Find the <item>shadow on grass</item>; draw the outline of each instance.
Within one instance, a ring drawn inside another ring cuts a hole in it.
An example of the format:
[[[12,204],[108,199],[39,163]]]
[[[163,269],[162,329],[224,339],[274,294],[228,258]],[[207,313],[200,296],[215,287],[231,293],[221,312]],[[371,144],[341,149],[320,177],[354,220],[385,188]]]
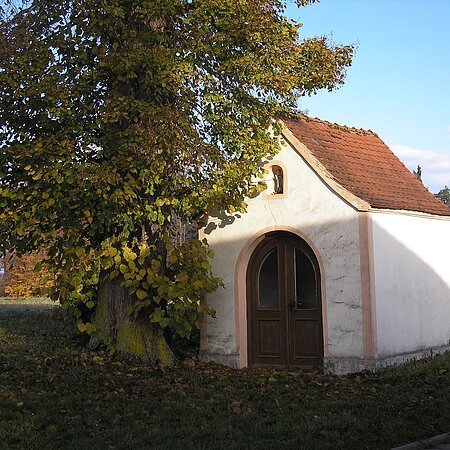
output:
[[[59,320],[55,320],[53,308],[36,308],[30,314],[19,308],[15,315],[5,316],[5,304],[0,305],[0,447],[10,449],[35,448],[94,449],[123,448],[181,448],[186,449],[263,448],[342,449],[383,449],[442,433],[450,428],[450,354],[388,370],[379,374],[363,373],[345,377],[310,373],[254,370],[237,370],[217,365],[199,363],[189,369],[181,365],[164,371],[136,361],[108,357],[104,353],[86,351]]]

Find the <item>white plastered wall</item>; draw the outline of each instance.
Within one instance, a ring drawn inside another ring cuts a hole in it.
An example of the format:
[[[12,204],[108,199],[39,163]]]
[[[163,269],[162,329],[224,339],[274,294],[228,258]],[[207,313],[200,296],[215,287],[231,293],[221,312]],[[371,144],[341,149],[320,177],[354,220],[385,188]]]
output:
[[[360,254],[358,212],[334,193],[312,170],[298,153],[288,144],[284,144],[282,149],[271,163],[283,166],[287,192],[277,198],[264,193],[253,199],[248,199],[248,212],[224,227],[220,219],[212,217],[205,231],[211,247],[216,254],[212,262],[213,272],[224,280],[225,287],[208,296],[207,301],[216,311],[216,318],[208,318],[204,350],[206,358],[241,367],[246,365],[246,329],[241,326],[246,323],[245,296],[239,294],[235,279],[245,277],[246,264],[237,265],[241,273],[236,273],[236,265],[239,260],[242,264],[243,254],[260,238],[264,231],[283,230],[294,232],[309,242],[316,253],[322,268],[322,283],[325,302],[324,315],[325,357],[362,358],[362,331]]]
[[[391,356],[413,354],[421,350],[447,348],[450,342],[450,219],[411,213],[379,212],[370,214],[373,228],[374,273],[377,322],[378,348],[378,358],[387,358]]]

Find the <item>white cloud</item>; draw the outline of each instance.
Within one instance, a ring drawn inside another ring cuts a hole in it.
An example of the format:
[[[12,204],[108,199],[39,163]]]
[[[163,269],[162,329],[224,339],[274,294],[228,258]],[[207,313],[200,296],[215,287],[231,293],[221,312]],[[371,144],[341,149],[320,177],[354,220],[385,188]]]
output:
[[[435,193],[442,189],[445,185],[450,186],[450,153],[432,151],[412,148],[404,145],[389,145],[390,148],[396,155],[406,166],[410,170],[416,170],[418,165],[420,165],[422,169],[422,179],[424,184],[431,192]]]

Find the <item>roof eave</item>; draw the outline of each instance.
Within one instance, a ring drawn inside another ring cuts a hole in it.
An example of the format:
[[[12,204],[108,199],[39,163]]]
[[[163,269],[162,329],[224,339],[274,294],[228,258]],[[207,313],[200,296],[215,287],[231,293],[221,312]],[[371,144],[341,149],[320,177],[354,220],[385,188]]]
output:
[[[369,210],[373,213],[393,214],[400,215],[415,216],[417,217],[450,221],[450,215],[446,214],[433,213],[420,211],[411,210],[403,209],[398,209],[386,208],[374,207]]]

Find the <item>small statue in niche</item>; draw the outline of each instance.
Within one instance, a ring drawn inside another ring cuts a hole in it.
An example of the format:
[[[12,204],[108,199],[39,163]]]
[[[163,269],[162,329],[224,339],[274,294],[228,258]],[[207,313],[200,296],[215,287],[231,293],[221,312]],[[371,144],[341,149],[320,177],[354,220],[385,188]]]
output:
[[[274,179],[273,177],[274,183],[274,194],[282,194],[283,192],[283,173],[282,169],[278,166],[273,166],[272,171],[273,171]]]

